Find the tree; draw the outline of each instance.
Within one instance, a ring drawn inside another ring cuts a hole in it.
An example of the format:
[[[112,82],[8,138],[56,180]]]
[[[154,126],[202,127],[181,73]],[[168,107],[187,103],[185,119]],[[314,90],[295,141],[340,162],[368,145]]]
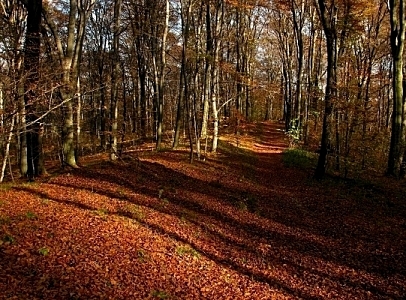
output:
[[[390,146],[389,150],[387,174],[394,176],[399,176],[403,157],[405,137],[404,130],[405,125],[403,124],[404,116],[403,66],[403,57],[405,38],[405,28],[406,24],[405,15],[405,1],[401,0],[389,0],[390,24],[391,29],[390,40],[392,59],[392,67],[393,77],[392,81],[393,95],[393,105],[392,124]]]
[[[296,57],[297,61],[296,80],[296,90],[294,106],[295,110],[295,129],[301,133],[304,119],[302,97],[302,83],[304,58],[304,33],[303,31],[305,24],[306,9],[308,6],[307,0],[299,0],[298,2],[295,0],[290,0],[290,6],[293,22],[296,41]]]
[[[1,83],[2,103],[3,109],[2,113],[3,129],[5,129],[5,118],[4,113],[7,111],[12,113],[18,106],[18,119],[15,123],[19,133],[17,142],[19,151],[17,156],[21,175],[26,177],[28,170],[26,132],[26,120],[23,79],[23,68],[24,36],[26,29],[26,25],[27,11],[22,2],[17,0],[0,1],[1,10],[0,29],[1,27],[0,40],[2,49],[9,49],[6,54],[1,56],[1,66],[0,70],[2,74]],[[10,108],[10,111],[6,108]]]
[[[210,140],[212,152],[216,150],[219,137],[226,125],[237,125],[240,120],[284,119],[286,127],[298,142],[303,138],[305,147],[313,149],[322,145],[315,177],[324,176],[329,150],[335,155],[336,170],[345,163],[345,171],[359,161],[364,169],[379,155],[386,171],[388,142],[384,131],[393,129],[390,157],[399,156],[389,162],[399,165],[404,158],[404,102],[392,109],[392,90],[388,84],[394,76],[390,64],[391,54],[388,45],[389,19],[383,2],[360,0],[289,0],[261,1],[252,0],[234,1],[208,0],[203,1],[135,0],[71,0],[43,2],[43,26],[39,70],[35,73],[28,49],[25,64],[23,59],[26,24],[26,10],[22,0],[0,0],[0,48],[10,50],[0,52],[0,83],[4,91],[1,150],[5,151],[13,113],[16,117],[14,127],[20,134],[10,140],[10,159],[20,157],[22,174],[28,173],[26,131],[30,140],[36,141],[40,134],[38,119],[53,126],[44,126],[46,141],[65,163],[76,167],[79,152],[86,147],[84,136],[89,135],[93,151],[105,151],[109,140],[112,159],[127,145],[154,138],[157,150],[166,136],[163,131],[171,128],[174,148],[180,143],[182,135],[188,138],[192,154],[200,154],[202,137],[207,150]],[[30,156],[36,159],[39,148],[30,142]],[[16,140],[22,154],[13,153]],[[48,108],[53,110],[49,117],[41,118]],[[399,8],[392,0],[392,12]],[[399,41],[392,33],[391,41]],[[394,28],[401,28],[392,19]],[[39,73],[38,79],[29,76]],[[117,4],[123,8],[118,14]],[[53,107],[63,107],[60,112]],[[36,165],[31,172],[39,170]],[[406,98],[394,95],[396,99]]]
[[[108,103],[107,99],[108,83],[108,71],[110,67],[108,58],[109,54],[109,47],[111,39],[110,28],[111,23],[110,12],[111,8],[109,4],[104,1],[98,1],[95,5],[93,12],[89,17],[89,23],[86,32],[88,42],[85,45],[85,58],[89,66],[87,74],[85,77],[91,90],[92,121],[92,125],[91,131],[93,132],[92,139],[95,135],[99,140],[101,149],[105,150],[107,145],[107,141],[106,137],[108,132],[106,124],[108,123],[107,112]]]
[[[216,38],[213,42],[211,52],[212,62],[211,73],[211,93],[210,91],[212,108],[213,126],[212,152],[216,152],[218,145],[219,117],[219,109],[217,108],[219,99],[219,84],[220,86],[219,69],[220,43],[221,42],[220,38],[223,27],[223,21],[224,9],[220,1],[216,2],[214,19],[213,34]]]
[[[285,123],[285,130],[288,132],[292,124],[293,114],[293,75],[293,64],[294,60],[292,60],[294,45],[294,34],[291,30],[292,26],[287,16],[287,12],[278,7],[275,12],[277,23],[274,30],[276,34],[277,38],[280,58],[282,63],[281,81],[281,91],[283,95],[284,103],[284,112],[283,116]]]
[[[61,69],[61,86],[60,90],[61,100],[64,105],[64,122],[62,131],[63,145],[63,162],[68,165],[74,168],[78,167],[76,162],[74,136],[74,110],[73,101],[79,93],[77,89],[80,72],[80,64],[82,56],[82,49],[84,41],[84,36],[87,20],[94,4],[94,0],[88,0],[84,1],[70,0],[66,28],[66,43],[63,45],[63,37],[65,37],[59,29],[53,17],[58,14],[62,14],[66,11],[52,11],[56,7],[45,7],[44,13],[46,22],[54,38]]]
[[[113,47],[113,63],[111,81],[111,90],[112,88],[111,97],[111,138],[110,145],[111,149],[110,158],[113,161],[117,159],[117,144],[118,114],[118,105],[117,105],[119,89],[119,83],[118,81],[120,73],[120,58],[119,51],[120,25],[120,21],[121,7],[122,3],[121,0],[115,0],[114,8],[114,12]]]
[[[156,6],[155,9],[159,10],[156,15],[160,16],[163,11],[164,22],[161,24],[159,23],[155,25],[155,30],[153,30],[154,35],[152,40],[153,58],[153,63],[155,87],[155,99],[156,113],[155,117],[156,127],[156,148],[159,149],[161,148],[163,129],[163,116],[164,112],[163,109],[164,105],[165,85],[166,52],[168,31],[169,27],[169,0],[164,0],[163,10],[160,10],[161,6]]]
[[[337,8],[335,0],[328,1],[318,0],[316,4],[326,39],[327,57],[327,73],[325,93],[324,104],[324,111],[320,152],[319,158],[314,176],[318,179],[322,179],[326,173],[327,156],[330,144],[330,132],[332,124],[333,108],[333,101],[337,94],[337,75],[336,71],[337,63]]]
[[[24,63],[24,68],[26,76],[24,87],[25,91],[24,96],[26,118],[27,160],[27,177],[31,180],[35,177],[44,173],[45,171],[43,159],[42,142],[42,133],[43,131],[41,123],[37,120],[38,116],[36,113],[37,102],[39,97],[38,92],[39,71],[41,36],[41,24],[42,0],[32,0],[25,3],[28,12],[27,23],[27,27],[24,50],[25,50]]]
[[[192,134],[192,125],[191,110],[190,99],[191,95],[189,83],[190,83],[189,65],[189,43],[191,35],[191,21],[192,17],[193,5],[194,4],[192,0],[181,0],[181,11],[182,33],[183,40],[182,51],[182,59],[180,85],[180,94],[183,99],[185,106],[186,110],[186,114],[187,130],[189,138],[190,154],[190,162],[193,162],[194,156],[194,150]]]

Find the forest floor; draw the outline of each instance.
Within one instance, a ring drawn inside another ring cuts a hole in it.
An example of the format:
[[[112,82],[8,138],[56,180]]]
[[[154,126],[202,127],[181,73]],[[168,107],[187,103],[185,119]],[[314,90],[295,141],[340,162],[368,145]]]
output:
[[[375,183],[329,178],[321,182],[312,179],[312,170],[288,167],[283,162],[283,152],[288,146],[281,125],[273,123],[248,124],[237,142],[235,134],[223,136],[217,154],[207,156],[205,161],[189,162],[187,150],[127,153],[125,160],[113,163],[96,159],[84,161],[83,168],[63,172],[33,183],[0,185],[0,299],[406,299],[406,193],[399,182],[381,177]]]

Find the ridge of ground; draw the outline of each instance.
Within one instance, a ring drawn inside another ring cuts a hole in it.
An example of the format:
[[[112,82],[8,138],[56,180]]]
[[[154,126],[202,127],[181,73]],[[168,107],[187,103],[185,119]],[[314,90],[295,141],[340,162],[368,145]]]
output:
[[[246,124],[240,135],[229,134],[222,137],[217,154],[208,155],[205,160],[188,163],[188,153],[183,150],[127,154],[127,158],[116,163],[100,162],[48,178],[42,182],[1,186],[0,197],[0,299],[406,299],[406,212],[403,194],[397,190],[370,184],[359,186],[343,181],[313,181],[310,170],[285,167],[282,156],[288,142],[280,124],[265,122],[254,124]]]

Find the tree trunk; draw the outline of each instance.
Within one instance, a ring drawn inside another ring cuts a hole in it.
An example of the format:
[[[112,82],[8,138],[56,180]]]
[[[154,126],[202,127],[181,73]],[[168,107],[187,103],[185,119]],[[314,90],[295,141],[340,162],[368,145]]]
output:
[[[110,149],[110,159],[113,161],[118,158],[117,145],[118,135],[117,137],[118,123],[118,105],[119,83],[118,81],[120,73],[120,65],[119,46],[120,26],[121,4],[121,0],[115,0],[114,7],[114,11],[113,50],[113,67],[111,81],[112,90],[111,95],[111,126]]]
[[[164,29],[162,34],[162,38],[160,56],[160,65],[158,77],[158,94],[157,101],[158,99],[157,108],[157,135],[156,148],[159,149],[161,148],[163,129],[163,117],[164,95],[165,91],[164,86],[165,78],[166,56],[166,42],[168,34],[169,24],[169,0],[165,0],[165,16]]]
[[[324,0],[318,0],[319,10],[319,14],[323,27],[326,38],[327,56],[327,78],[324,102],[325,103],[322,130],[321,144],[319,157],[314,177],[317,179],[322,179],[325,175],[326,171],[327,157],[330,146],[330,137],[332,124],[333,104],[333,100],[337,93],[336,78],[336,69],[337,35],[336,26],[337,10],[334,3],[327,8]]]
[[[2,165],[1,168],[0,179],[0,183],[2,183],[4,179],[6,164],[7,166],[7,161],[9,157],[9,153],[11,141],[12,139],[15,122],[16,117],[14,116],[12,116],[11,124],[9,130],[8,136],[6,141],[5,148]]]
[[[203,112],[201,133],[201,137],[206,140],[207,135],[209,112],[210,107],[209,102],[211,86],[211,73],[212,59],[211,55],[213,46],[212,45],[213,41],[211,23],[211,16],[210,5],[206,3],[206,44],[205,67],[204,73],[203,92]]]
[[[215,27],[214,25],[215,34],[216,38],[213,44],[213,55],[212,53],[213,60],[212,73],[212,77],[211,84],[212,82],[211,93],[212,110],[213,118],[213,129],[212,152],[216,152],[218,145],[219,119],[219,110],[217,107],[218,98],[219,94],[219,59],[220,43],[220,39],[218,38],[221,34],[223,23],[223,9],[221,1],[217,1],[216,4]]]
[[[177,107],[177,112],[175,124],[175,131],[174,135],[173,148],[175,149],[179,146],[179,142],[180,136],[182,129],[182,125],[184,121],[184,95],[183,91],[184,83],[184,66],[182,63],[179,82],[179,93]]]
[[[45,170],[39,168],[44,166],[39,165],[40,158],[43,154],[39,147],[39,133],[41,125],[37,119],[38,117],[36,111],[39,105],[38,100],[39,63],[40,57],[40,49],[41,39],[40,35],[41,25],[42,0],[35,0],[26,2],[28,14],[27,23],[27,30],[25,44],[25,50],[24,67],[27,78],[26,76],[24,87],[25,114],[27,127],[26,127],[27,157],[27,177],[31,180],[45,172]]]
[[[64,122],[62,132],[63,145],[62,146],[64,163],[74,168],[78,167],[76,161],[75,152],[74,129],[74,114],[73,101],[75,97],[76,87],[76,83],[78,82],[84,37],[84,31],[88,17],[94,4],[94,1],[81,1],[79,4],[77,0],[69,0],[69,13],[67,29],[67,38],[65,49],[62,44],[61,35],[52,17],[45,11],[44,15],[54,37],[58,53],[62,71],[62,87],[60,90],[61,97],[64,104]]]
[[[296,52],[297,64],[296,83],[295,106],[295,128],[299,133],[299,138],[302,139],[303,118],[304,116],[303,112],[302,97],[302,84],[304,56],[304,49],[303,34],[305,6],[307,5],[306,1],[301,0],[299,5],[294,1],[292,0],[291,7],[291,11],[293,19],[294,29],[295,34],[296,38]]]
[[[182,30],[184,40],[182,50],[182,67],[183,72],[181,72],[183,77],[183,85],[184,101],[186,110],[187,124],[187,131],[189,139],[190,153],[190,161],[192,164],[194,155],[193,136],[192,114],[191,107],[191,94],[189,90],[190,78],[189,71],[188,50],[189,44],[191,15],[193,9],[193,5],[192,1],[188,0],[181,1],[181,17],[183,32]]]
[[[394,176],[399,177],[402,160],[405,139],[403,129],[404,108],[403,89],[403,58],[405,34],[405,27],[406,23],[405,18],[405,2],[402,0],[390,0],[389,3],[390,16],[391,32],[390,40],[391,44],[393,77],[392,81],[393,95],[393,108],[392,123],[390,147],[389,152],[387,174]]]

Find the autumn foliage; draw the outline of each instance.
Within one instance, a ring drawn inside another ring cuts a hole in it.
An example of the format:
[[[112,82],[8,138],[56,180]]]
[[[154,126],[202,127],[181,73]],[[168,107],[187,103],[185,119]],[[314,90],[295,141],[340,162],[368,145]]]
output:
[[[96,158],[80,169],[67,172],[34,183],[2,185],[0,193],[0,299],[404,299],[406,295],[406,211],[403,188],[386,178],[379,178],[379,182],[346,181],[329,178],[322,183],[311,180],[312,170],[289,167],[281,161],[288,140],[278,124],[260,123],[256,125],[246,124],[237,142],[235,135],[225,135],[220,142],[218,153],[190,165],[184,150],[161,152],[129,152],[124,160],[112,163]]]

